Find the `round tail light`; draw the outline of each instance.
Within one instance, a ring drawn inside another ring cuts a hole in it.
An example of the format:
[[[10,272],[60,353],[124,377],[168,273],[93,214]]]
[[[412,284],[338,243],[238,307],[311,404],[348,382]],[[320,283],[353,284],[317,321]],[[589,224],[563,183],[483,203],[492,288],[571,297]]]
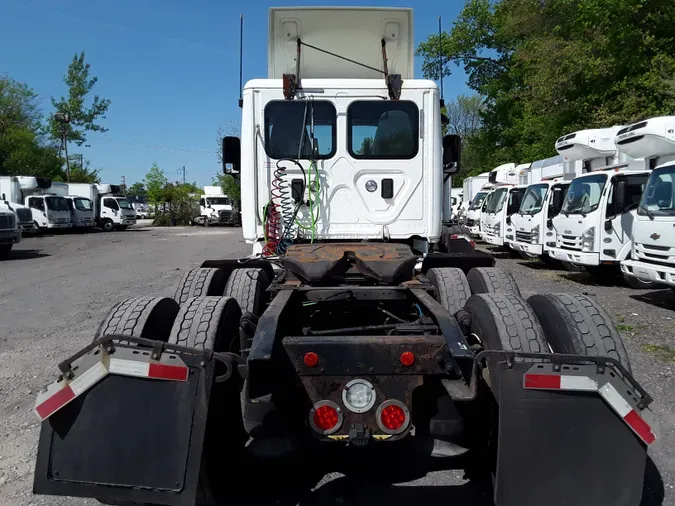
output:
[[[410,422],[410,415],[409,411],[405,405],[399,401],[395,400],[388,400],[381,404],[378,409],[376,414],[378,426],[384,433],[393,435],[402,433],[407,429]]]
[[[310,426],[317,432],[324,435],[328,435],[332,434],[338,430],[342,424],[343,420],[343,415],[339,406],[331,401],[326,400],[317,402],[310,411],[309,418]]]

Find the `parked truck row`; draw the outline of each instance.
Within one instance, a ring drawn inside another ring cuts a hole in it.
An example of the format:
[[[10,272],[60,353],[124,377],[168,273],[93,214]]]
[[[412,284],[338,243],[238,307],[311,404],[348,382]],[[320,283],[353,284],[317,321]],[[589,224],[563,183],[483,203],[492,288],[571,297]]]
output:
[[[136,223],[136,214],[130,201],[121,194],[121,189],[118,185],[102,184],[86,184],[55,182],[48,178],[29,176],[0,176],[0,256],[7,256],[14,244],[20,242],[22,235],[37,234],[50,230],[71,229],[84,230],[99,227],[105,231],[122,230]]]
[[[464,180],[462,201],[458,219],[476,237],[489,244],[508,247],[526,257],[538,257],[545,261],[561,262],[568,270],[584,270],[593,276],[603,278],[619,271],[628,286],[635,288],[651,288],[663,285],[675,287],[675,236],[671,233],[675,222],[675,201],[673,195],[673,180],[675,176],[675,116],[660,116],[627,126],[580,130],[562,136],[554,143],[558,156],[517,166],[513,163],[500,166],[489,172]]]

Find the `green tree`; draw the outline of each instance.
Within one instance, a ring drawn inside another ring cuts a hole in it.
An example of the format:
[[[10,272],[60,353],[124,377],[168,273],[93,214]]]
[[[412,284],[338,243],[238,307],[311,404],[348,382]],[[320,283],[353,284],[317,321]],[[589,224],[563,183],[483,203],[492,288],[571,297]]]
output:
[[[39,108],[39,96],[25,84],[16,81],[8,76],[0,76],[0,172],[15,175],[28,174],[47,177],[53,177],[59,174],[62,163],[57,147],[51,144],[45,136],[42,124],[42,115]]]
[[[241,198],[240,182],[239,178],[237,178],[230,174],[217,174],[213,179],[213,184],[222,187],[223,193],[235,201],[239,202]]]
[[[471,88],[486,98],[482,130],[477,141],[489,167],[504,162],[534,161],[554,154],[554,141],[561,135],[582,128],[608,127],[615,124],[626,124],[659,114],[670,114],[675,108],[675,41],[672,28],[675,18],[675,3],[652,0],[546,0],[467,0],[450,33],[431,36],[417,48],[424,60],[423,67],[426,77],[437,78],[440,72],[437,55],[440,47],[445,57],[443,75],[447,75],[455,64],[463,66]]]
[[[154,205],[157,206],[166,202],[168,179],[163,171],[155,161],[146,176],[144,182],[149,202]]]
[[[87,106],[88,96],[98,81],[98,76],[90,77],[90,64],[85,62],[85,54],[83,51],[74,55],[63,81],[68,87],[68,96],[57,99],[51,96],[51,103],[56,111],[68,113],[70,117],[70,122],[67,126],[66,133],[67,142],[73,142],[80,146],[86,142],[86,132],[105,132],[109,130],[100,124],[99,120],[106,118],[106,113],[111,101],[95,94]],[[49,122],[51,135],[55,139],[61,139],[63,125],[50,118]]]
[[[146,195],[146,190],[145,185],[142,181],[138,181],[129,186],[128,192],[130,195],[141,196]]]

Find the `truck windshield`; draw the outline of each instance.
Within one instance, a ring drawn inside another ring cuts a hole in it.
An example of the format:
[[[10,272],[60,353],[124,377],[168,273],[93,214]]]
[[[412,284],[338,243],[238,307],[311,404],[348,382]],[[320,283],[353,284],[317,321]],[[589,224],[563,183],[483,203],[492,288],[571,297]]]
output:
[[[53,211],[70,211],[65,200],[63,197],[45,197],[47,209]]]
[[[130,201],[126,199],[116,199],[121,209],[133,209],[133,208]]]
[[[82,211],[89,211],[93,210],[93,203],[90,199],[82,198],[75,198],[74,201],[74,205],[77,210]]]
[[[675,216],[675,197],[673,193],[673,185],[675,182],[675,165],[668,166],[656,169],[651,173],[641,199],[637,214],[642,216],[646,215],[653,216]]]
[[[469,207],[469,210],[475,210],[480,208],[481,207],[484,200],[488,193],[486,192],[480,192],[475,195],[475,196]]]
[[[230,201],[229,198],[225,197],[210,197],[206,199],[206,205],[230,205]]]
[[[587,214],[597,209],[600,201],[601,196],[607,180],[607,174],[593,174],[595,175],[586,176],[575,179],[571,184],[561,210],[562,214]]]
[[[536,214],[542,210],[544,201],[548,190],[548,184],[537,184],[528,187],[521,203],[519,213],[525,215],[532,215]]]
[[[508,188],[499,188],[494,191],[487,205],[486,210],[487,213],[493,214],[501,211],[504,205],[508,192]]]

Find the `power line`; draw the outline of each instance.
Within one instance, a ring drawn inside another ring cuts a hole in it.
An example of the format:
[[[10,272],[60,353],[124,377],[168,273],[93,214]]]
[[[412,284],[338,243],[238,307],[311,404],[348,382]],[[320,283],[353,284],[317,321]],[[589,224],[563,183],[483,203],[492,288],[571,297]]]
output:
[[[141,144],[125,141],[113,139],[101,139],[99,143],[115,143],[124,144],[132,146],[139,147],[155,149],[162,149],[175,151],[182,152],[198,152],[212,154],[218,154],[214,151],[192,148],[177,148],[158,145],[153,145]],[[95,140],[94,143],[99,142],[99,140]]]

